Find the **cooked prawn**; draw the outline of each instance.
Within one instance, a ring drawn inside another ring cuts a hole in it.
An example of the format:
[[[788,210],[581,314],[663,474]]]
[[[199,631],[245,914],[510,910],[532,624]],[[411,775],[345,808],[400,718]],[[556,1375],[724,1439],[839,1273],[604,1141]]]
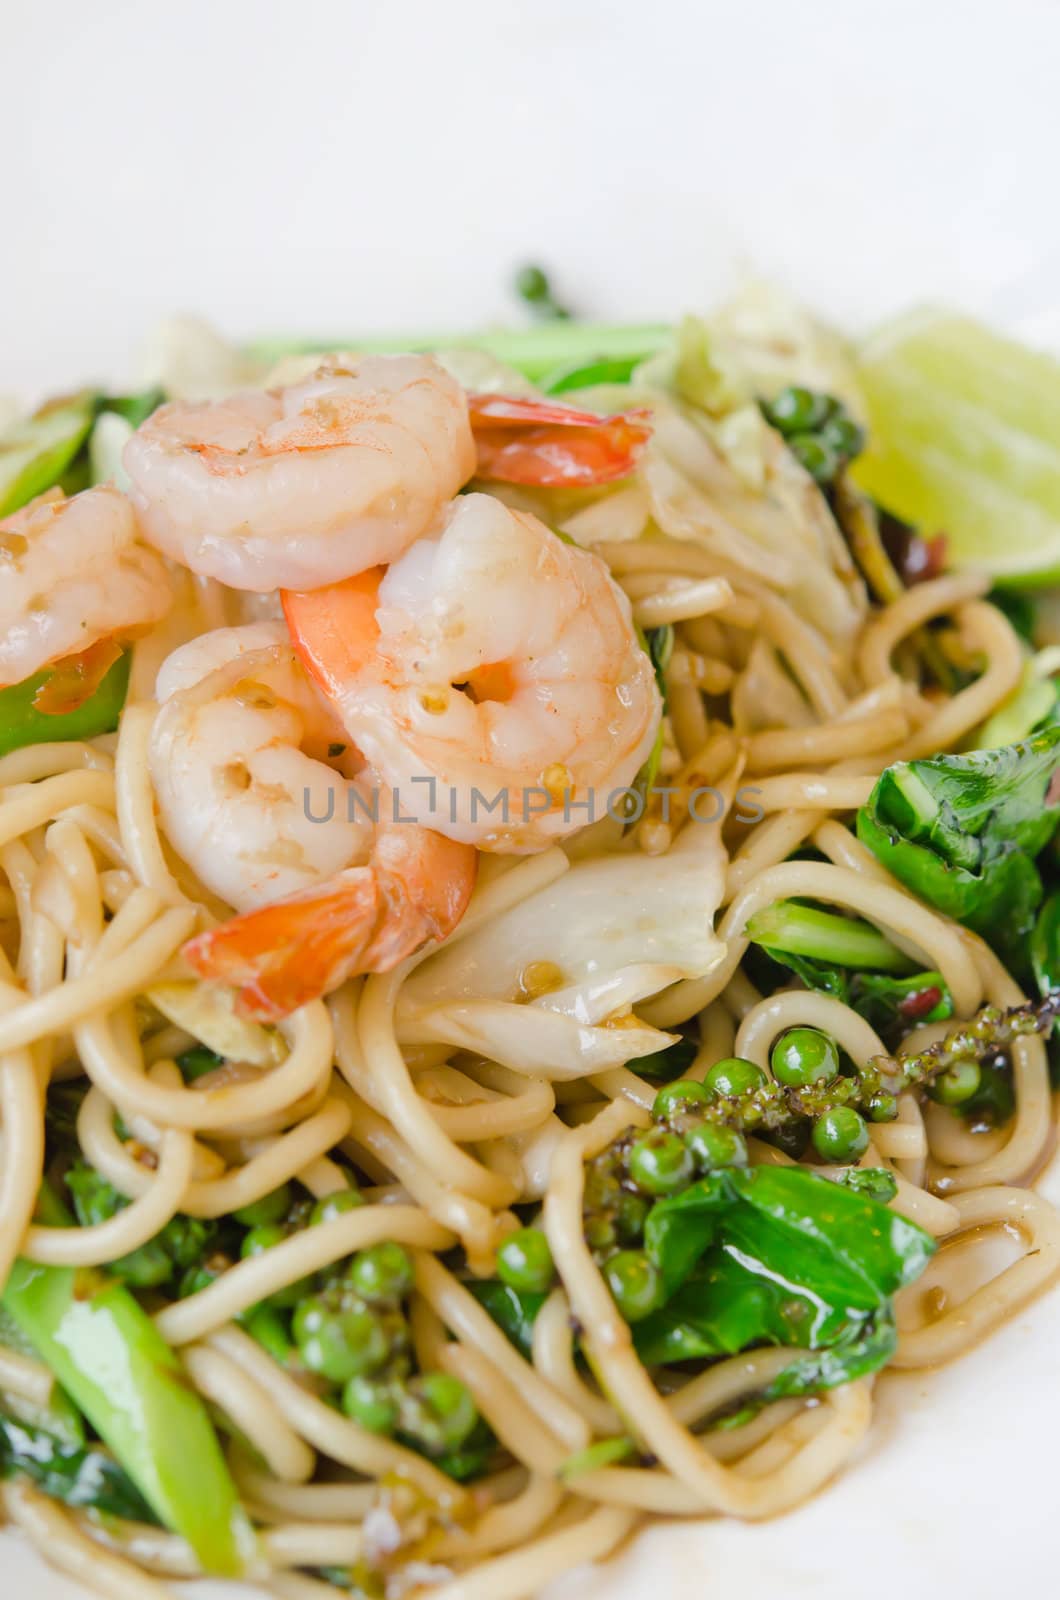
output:
[[[561,540],[533,515],[515,512],[491,496],[471,493],[451,503],[439,532],[420,541],[385,573],[378,569],[316,592],[284,594],[286,616],[301,657],[339,712],[348,733],[416,819],[454,838],[493,852],[530,852],[586,824],[589,805],[600,816],[612,791],[629,785],[652,748],[662,712],[653,669],[636,636],[628,601],[595,555]]]
[[[465,396],[459,385],[430,356],[332,356],[325,359],[307,380],[271,391],[247,390],[215,402],[165,404],[129,439],[123,458],[147,540],[195,572],[239,589],[263,592],[282,587],[314,588],[396,558],[435,522],[447,500],[472,476],[476,459]]]
[[[63,663],[54,677],[64,687],[38,708],[48,711],[66,710],[90,692],[119,653],[119,642],[150,627],[168,611],[172,599],[168,575],[160,556],[137,542],[137,524],[130,501],[113,486],[102,486],[66,498],[59,489],[52,490],[0,522],[0,687],[22,682],[50,664]]]
[[[240,1012],[270,1021],[331,990],[357,971],[386,971],[430,938],[442,939],[460,920],[475,881],[475,851],[395,816],[388,793],[372,787],[366,775],[349,775],[359,759],[299,664],[283,624],[268,622],[208,633],[175,651],[159,672],[160,707],[149,751],[150,770],[167,837],[205,886],[243,914],[192,939],[183,953],[199,975],[235,986]]]
[[[651,433],[646,411],[633,411],[603,416],[551,401],[529,397],[484,393],[469,396],[470,417],[477,451],[476,475],[484,479],[537,487],[585,487],[612,482],[632,474]]]

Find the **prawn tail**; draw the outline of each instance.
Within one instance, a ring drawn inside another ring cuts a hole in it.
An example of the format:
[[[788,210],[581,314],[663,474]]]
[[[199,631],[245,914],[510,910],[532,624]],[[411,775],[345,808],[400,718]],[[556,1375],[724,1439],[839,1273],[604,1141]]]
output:
[[[201,977],[228,985],[236,990],[236,1010],[243,1015],[265,1023],[279,1020],[306,1003],[330,992],[359,971],[386,970],[376,965],[372,949],[385,905],[374,873],[368,865],[346,869],[320,885],[243,914],[190,940],[182,950],[186,961]]]
[[[469,411],[477,452],[477,475],[484,479],[539,487],[590,486],[616,481],[633,473],[651,433],[647,411],[637,410],[604,416],[555,403],[527,398],[485,394],[469,396]]]
[[[372,655],[380,631],[376,617],[379,587],[385,568],[375,567],[350,578],[309,592],[281,590],[281,599],[292,641],[305,669],[325,694],[336,703],[341,703],[342,693],[350,678],[357,674]]]
[[[243,914],[190,940],[183,949],[184,958],[199,976],[235,988],[237,1012],[262,1023],[278,1021],[306,1003],[327,994],[356,974],[387,972],[430,940],[446,938],[462,917],[474,886],[477,855],[474,849],[411,824],[380,835],[373,864],[348,868],[321,884]]]
[[[61,716],[75,711],[96,693],[110,669],[122,656],[122,648],[115,638],[103,638],[79,653],[65,657],[53,663],[33,700],[34,708],[43,715]]]
[[[375,971],[388,970],[429,940],[441,941],[453,931],[462,918],[474,888],[478,858],[475,848],[449,839],[420,826],[407,824],[383,831],[377,840],[375,854],[376,876],[385,905],[369,955]]]

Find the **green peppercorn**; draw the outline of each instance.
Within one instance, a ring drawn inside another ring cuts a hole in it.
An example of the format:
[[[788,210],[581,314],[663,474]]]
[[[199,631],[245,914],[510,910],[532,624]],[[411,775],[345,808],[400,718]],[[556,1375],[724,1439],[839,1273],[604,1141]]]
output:
[[[286,1229],[276,1222],[264,1223],[251,1227],[244,1237],[241,1247],[241,1257],[248,1260],[283,1242],[288,1236]]]
[[[446,1373],[434,1372],[415,1377],[406,1385],[400,1400],[400,1430],[416,1441],[431,1455],[441,1455],[462,1445],[478,1423],[479,1415],[471,1394],[459,1379]]]
[[[618,1234],[615,1215],[609,1212],[593,1212],[585,1215],[583,1227],[586,1241],[592,1251],[598,1252],[611,1250],[617,1242]]]
[[[807,433],[797,433],[787,439],[790,451],[819,485],[826,485],[833,481],[841,465],[841,457],[818,435]]]
[[[587,1174],[584,1193],[584,1202],[586,1209],[593,1211],[604,1211],[613,1209],[618,1205],[623,1191],[617,1171],[613,1172],[608,1170],[592,1167]]]
[[[521,298],[532,305],[549,299],[552,293],[550,283],[543,269],[536,265],[529,264],[518,271],[515,282],[516,291]]]
[[[370,1303],[382,1303],[400,1300],[411,1289],[414,1275],[411,1260],[401,1244],[386,1241],[359,1252],[352,1259],[347,1275],[348,1281],[357,1294]]]
[[[840,412],[826,422],[820,430],[819,439],[845,461],[849,461],[861,453],[865,444],[865,434],[863,429],[844,412]]]
[[[618,1242],[629,1244],[642,1238],[645,1223],[652,1203],[644,1196],[628,1190],[623,1192],[614,1219],[614,1235]]]
[[[693,1161],[684,1141],[679,1135],[657,1127],[638,1138],[630,1148],[628,1156],[628,1169],[631,1180],[644,1192],[655,1195],[672,1194],[687,1186],[693,1175]]]
[[[556,1274],[550,1248],[545,1234],[539,1228],[527,1227],[507,1236],[497,1250],[496,1267],[497,1275],[502,1281],[518,1291],[545,1292],[551,1288]]]
[[[624,1319],[631,1324],[643,1319],[662,1304],[664,1293],[660,1274],[645,1252],[638,1250],[623,1250],[614,1255],[604,1264],[604,1275],[616,1305]]]
[[[338,1217],[361,1207],[366,1203],[358,1189],[346,1188],[321,1198],[313,1205],[309,1218],[309,1225],[314,1226],[331,1221]]]
[[[676,1112],[692,1109],[707,1102],[712,1098],[709,1090],[699,1081],[692,1079],[681,1079],[664,1086],[659,1090],[653,1102],[651,1115],[657,1120],[664,1120]]]
[[[315,1296],[299,1306],[294,1316],[293,1330],[303,1364],[310,1370],[337,1384],[345,1384],[352,1377],[376,1372],[388,1360],[389,1343],[378,1316],[367,1307],[335,1310]]]
[[[763,409],[769,422],[784,435],[811,433],[822,427],[836,409],[836,403],[831,397],[800,386],[789,386],[778,393]]]
[[[706,1121],[693,1125],[684,1135],[686,1144],[699,1170],[705,1173],[720,1168],[746,1165],[748,1160],[747,1145],[742,1135],[735,1130]]]
[[[762,1086],[767,1082],[766,1074],[754,1063],[744,1058],[734,1057],[721,1060],[707,1072],[703,1081],[708,1093],[716,1097],[738,1097]]]
[[[179,1298],[186,1298],[205,1289],[233,1265],[232,1261],[226,1256],[215,1254],[202,1263],[189,1267],[181,1278],[178,1289]]]
[[[342,1397],[343,1410],[355,1423],[373,1433],[391,1435],[397,1426],[399,1414],[399,1403],[392,1384],[356,1374],[344,1386]]]
[[[849,1162],[857,1160],[864,1152],[869,1140],[868,1129],[864,1120],[856,1110],[849,1106],[840,1106],[822,1114],[814,1123],[812,1137],[814,1148],[822,1159],[833,1162]]]
[[[960,1060],[955,1062],[934,1081],[928,1091],[932,1099],[945,1106],[958,1106],[971,1098],[979,1089],[982,1077],[981,1068],[976,1061]]]
[[[812,1027],[795,1027],[784,1032],[774,1043],[770,1058],[773,1074],[776,1080],[787,1087],[800,1088],[833,1080],[839,1074],[839,1054],[834,1040],[820,1030]]]
[[[238,1222],[250,1229],[280,1222],[286,1215],[291,1205],[292,1195],[290,1185],[284,1184],[277,1189],[250,1204],[235,1211],[233,1215]]]

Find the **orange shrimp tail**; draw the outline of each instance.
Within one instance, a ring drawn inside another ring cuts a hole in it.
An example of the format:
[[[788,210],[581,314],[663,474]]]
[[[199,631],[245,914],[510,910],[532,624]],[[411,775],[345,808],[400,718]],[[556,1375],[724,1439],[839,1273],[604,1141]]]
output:
[[[348,579],[311,591],[281,591],[282,604],[292,641],[304,667],[328,698],[340,704],[343,689],[373,655],[379,632],[376,616],[379,588],[385,568],[375,567]]]
[[[624,478],[634,471],[651,431],[645,420],[649,413],[637,410],[605,417],[559,404],[519,397],[486,394],[469,396],[469,413],[478,454],[477,476],[486,479],[540,487],[581,487],[602,484]]]
[[[326,883],[243,914],[188,941],[182,952],[189,965],[202,977],[227,984],[237,990],[236,1008],[241,1014],[262,1021],[276,1021],[311,1000],[328,993],[364,967],[363,958],[374,937],[380,912],[380,895],[371,869],[364,866],[347,869]]]
[[[443,939],[460,921],[474,886],[477,855],[472,847],[456,843],[414,825],[400,825],[378,838],[376,865],[351,867],[320,885],[241,915],[188,941],[182,952],[188,964],[202,977],[235,987],[237,1012],[259,1021],[276,1022],[310,1001],[333,991],[349,978],[362,973],[388,971],[430,939]]]
[[[48,676],[35,695],[33,705],[43,715],[65,715],[76,710],[95,694],[109,671],[122,654],[122,648],[114,638],[103,638],[79,653],[65,657],[53,663]]]

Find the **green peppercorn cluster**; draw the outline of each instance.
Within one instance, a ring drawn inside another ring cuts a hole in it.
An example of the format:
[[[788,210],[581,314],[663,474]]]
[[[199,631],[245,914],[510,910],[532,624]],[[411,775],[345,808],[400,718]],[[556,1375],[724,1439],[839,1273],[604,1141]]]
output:
[[[655,1100],[656,1115],[667,1118],[669,1106],[690,1096],[704,1122],[743,1134],[776,1136],[809,1123],[814,1147],[824,1161],[856,1161],[868,1144],[867,1123],[895,1120],[901,1093],[920,1087],[942,1104],[956,1106],[971,1098],[980,1087],[982,1066],[1020,1038],[1048,1033],[1060,1012],[1060,990],[1043,999],[1004,1010],[988,1004],[972,1020],[956,1025],[944,1038],[921,1051],[874,1058],[862,1069],[849,1062],[842,1072],[835,1042],[815,1028],[791,1028],[776,1041],[771,1056],[772,1080],[754,1063],[738,1057],[720,1061],[706,1075],[701,1085],[682,1079],[666,1087]],[[674,1150],[662,1162],[669,1172],[681,1161]]]
[[[747,1146],[740,1132],[708,1117],[716,1090],[694,1080],[679,1080],[660,1089],[653,1106],[653,1126],[644,1132],[621,1137],[588,1164],[584,1191],[583,1214],[585,1235],[621,1314],[632,1325],[661,1307],[666,1295],[659,1270],[643,1248],[644,1226],[654,1201],[678,1193],[711,1171],[747,1164]]]
[[[407,1251],[395,1242],[380,1242],[286,1288],[246,1312],[240,1320],[275,1359],[313,1384],[320,1396],[367,1430],[399,1438],[462,1477],[483,1469],[492,1440],[464,1383],[444,1372],[416,1372],[405,1303],[413,1284],[413,1267]],[[218,1254],[191,1269],[180,1286],[184,1295],[200,1290],[232,1264],[233,1254],[249,1260],[304,1229],[326,1223],[366,1203],[360,1192],[351,1186],[317,1201],[294,1198],[290,1184],[235,1213],[229,1221],[244,1232],[230,1255]]]
[[[790,386],[762,405],[763,415],[782,434],[790,450],[820,486],[825,487],[832,485],[846,465],[863,450],[865,442],[864,430],[849,416],[839,399],[799,386]]]

